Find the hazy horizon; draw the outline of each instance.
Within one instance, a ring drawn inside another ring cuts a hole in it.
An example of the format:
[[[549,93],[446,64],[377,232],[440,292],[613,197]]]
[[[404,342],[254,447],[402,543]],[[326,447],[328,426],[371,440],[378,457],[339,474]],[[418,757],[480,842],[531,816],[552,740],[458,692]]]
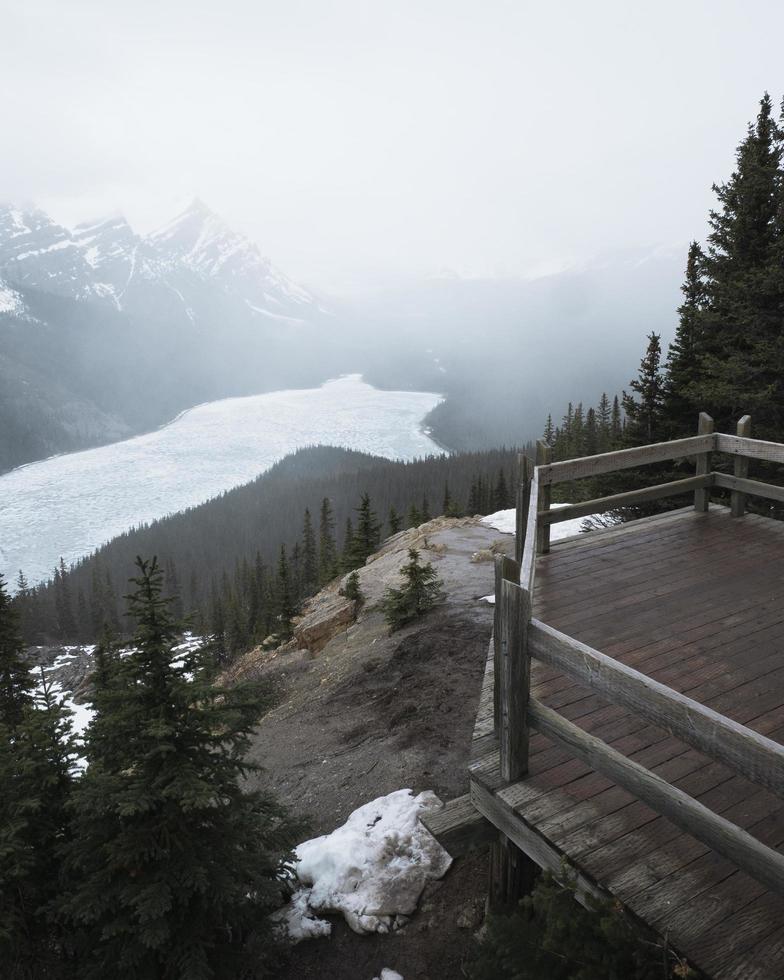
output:
[[[68,225],[120,210],[142,233],[168,220],[196,195],[257,244],[289,276],[327,291],[352,290],[446,270],[469,276],[532,276],[582,263],[609,251],[644,248],[681,248],[704,233],[713,182],[728,177],[734,151],[766,88],[778,104],[784,85],[778,49],[784,9],[772,3],[672,3],[632,9],[621,3],[540,5],[529,3],[401,3],[392,8],[359,2],[237,2],[217,8],[174,0],[162,7],[146,0],[121,9],[79,0],[66,4],[44,1],[6,7],[0,79],[15,96],[3,109],[7,148],[0,165],[0,200],[36,203]]]

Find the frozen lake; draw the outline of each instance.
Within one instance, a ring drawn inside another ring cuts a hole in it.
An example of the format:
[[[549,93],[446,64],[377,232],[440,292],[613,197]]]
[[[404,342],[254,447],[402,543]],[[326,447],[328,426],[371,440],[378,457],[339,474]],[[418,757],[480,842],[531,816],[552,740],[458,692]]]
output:
[[[12,589],[20,568],[32,584],[48,576],[61,556],[70,564],[128,528],[202,502],[230,488],[247,482],[296,449],[317,444],[340,446],[389,458],[410,459],[441,451],[422,429],[422,418],[442,400],[434,393],[382,391],[367,384],[356,374],[325,383],[319,388],[281,391],[208,403],[191,409],[162,429],[121,442],[25,465],[0,477],[0,571]]]

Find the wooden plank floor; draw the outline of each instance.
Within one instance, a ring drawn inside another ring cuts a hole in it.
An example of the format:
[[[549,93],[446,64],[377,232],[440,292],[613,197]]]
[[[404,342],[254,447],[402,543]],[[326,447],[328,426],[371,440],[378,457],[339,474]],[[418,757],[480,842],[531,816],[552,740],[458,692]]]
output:
[[[784,742],[784,524],[753,515],[733,520],[725,508],[713,507],[707,515],[688,510],[555,544],[550,554],[537,559],[535,617],[775,740]],[[718,980],[780,980],[784,975],[784,901],[606,779],[533,733],[529,775],[520,783],[504,787],[498,769],[497,745],[492,734],[492,660],[490,656],[475,734],[471,776],[474,801],[489,791],[546,848],[566,856],[590,881],[619,899],[701,969]],[[676,785],[772,847],[784,849],[784,800],[740,777],[625,709],[614,707],[558,672],[532,661],[532,694],[576,723]]]

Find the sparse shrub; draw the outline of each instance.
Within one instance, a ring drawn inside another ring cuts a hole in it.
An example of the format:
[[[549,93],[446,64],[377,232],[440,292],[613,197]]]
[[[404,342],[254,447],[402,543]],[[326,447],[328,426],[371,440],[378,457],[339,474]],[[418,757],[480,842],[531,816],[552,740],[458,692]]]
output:
[[[646,939],[617,902],[593,900],[589,909],[578,904],[574,896],[574,881],[567,876],[564,884],[545,873],[512,914],[491,916],[483,939],[468,974],[471,980],[618,980],[665,980],[698,976],[687,965],[662,946]]]
[[[345,584],[341,590],[341,594],[347,599],[356,601],[360,604],[365,601],[365,597],[361,590],[358,572],[355,569],[348,577]]]
[[[443,582],[437,578],[437,574],[431,563],[421,564],[418,550],[411,548],[409,552],[409,561],[400,569],[405,583],[399,588],[387,590],[381,604],[387,622],[393,631],[398,629],[425,613],[446,597],[442,588]]]

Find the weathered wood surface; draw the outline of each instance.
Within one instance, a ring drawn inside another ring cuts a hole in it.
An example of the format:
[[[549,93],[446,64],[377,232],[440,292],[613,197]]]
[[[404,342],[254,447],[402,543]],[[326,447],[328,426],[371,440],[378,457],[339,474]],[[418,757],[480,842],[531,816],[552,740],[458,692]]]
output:
[[[719,433],[715,435],[716,443],[716,449],[721,452],[778,463],[784,463],[784,444],[726,434]]]
[[[711,470],[711,452],[706,452],[696,457],[695,476],[706,476]],[[709,507],[709,488],[696,489],[694,496],[694,509],[699,512],[706,512]],[[706,413],[700,412],[698,423],[698,435],[706,435],[714,432],[714,420]]]
[[[504,555],[497,555],[495,559],[495,585],[494,624],[492,637],[494,656],[494,707],[493,714],[495,735],[499,734],[501,722],[501,688],[502,666],[502,609],[503,605],[502,586],[504,581],[516,582],[519,577],[520,569],[517,562]]]
[[[718,438],[710,433],[636,448],[621,450],[549,464],[540,468],[540,481],[541,485],[554,484],[674,459],[684,458],[712,451],[715,447],[714,439]]]
[[[498,838],[498,831],[479,812],[471,802],[470,793],[447,802],[440,811],[422,816],[422,823],[448,852],[453,858],[463,856],[472,850],[481,848]]]
[[[736,825],[720,816],[666,780],[571,722],[533,697],[528,706],[529,723],[548,738],[628,791],[679,827],[705,843],[715,851],[730,860],[772,891],[784,896],[784,856],[761,843]]]
[[[744,496],[749,495],[777,501],[784,502],[784,487],[776,485],[723,473],[714,473],[714,486],[735,491],[741,491]]]
[[[532,490],[531,485],[533,477],[534,465],[530,458],[521,453],[518,457],[519,471],[519,480],[516,498],[516,524],[515,547],[515,558],[518,563],[522,562],[527,534],[527,526],[530,500]]]
[[[553,544],[551,554],[538,558],[533,606],[536,618],[774,741],[784,741],[784,525],[753,514],[733,522],[728,508],[714,504],[707,514],[689,508]],[[614,895],[716,980],[780,980],[784,973],[784,900],[609,779],[533,730],[529,740],[529,772],[524,780],[508,785],[500,774],[498,744],[492,733],[492,660],[489,656],[474,736],[470,774],[472,801],[495,822],[502,813],[506,835],[555,872],[563,855],[577,867],[583,880]],[[531,695],[776,851],[784,849],[784,801],[777,795],[736,774],[632,709],[609,703],[605,697],[550,665],[531,662]]]
[[[536,507],[539,497],[538,476],[534,473],[530,486],[528,495],[529,503],[526,521],[526,527],[525,538],[521,561],[520,585],[533,594],[536,566],[536,559],[538,543],[537,511]]]
[[[527,641],[530,654],[539,660],[564,672],[580,683],[605,696],[612,703],[624,706],[755,782],[784,796],[784,746],[746,727],[638,671],[535,619],[529,625]]]
[[[733,517],[741,517],[745,512],[745,494],[737,487],[731,492],[731,512]],[[749,462],[748,457],[736,456],[734,460],[734,476],[738,479],[748,478]],[[751,434],[751,419],[749,415],[744,415],[737,424],[737,437],[748,438]]]
[[[530,670],[530,658],[527,652],[527,635],[531,609],[531,598],[529,592],[514,582],[503,580],[501,584],[501,611],[499,619],[500,645],[500,682],[499,687],[500,709],[500,760],[502,776],[508,781],[516,780],[525,774],[528,768],[528,735],[527,710]]]
[[[537,482],[536,510],[538,514],[549,512],[551,503],[551,488],[550,483],[540,477]],[[536,446],[536,461],[537,473],[541,473],[544,468],[548,467],[552,460],[553,450],[542,440],[538,440]],[[550,549],[550,529],[548,523],[539,521],[537,525],[537,554],[547,554]]]
[[[713,483],[713,474],[704,474],[626,492],[569,505],[554,510],[540,511],[538,515],[539,523],[548,525],[640,503],[679,495],[703,488],[709,488]]]

